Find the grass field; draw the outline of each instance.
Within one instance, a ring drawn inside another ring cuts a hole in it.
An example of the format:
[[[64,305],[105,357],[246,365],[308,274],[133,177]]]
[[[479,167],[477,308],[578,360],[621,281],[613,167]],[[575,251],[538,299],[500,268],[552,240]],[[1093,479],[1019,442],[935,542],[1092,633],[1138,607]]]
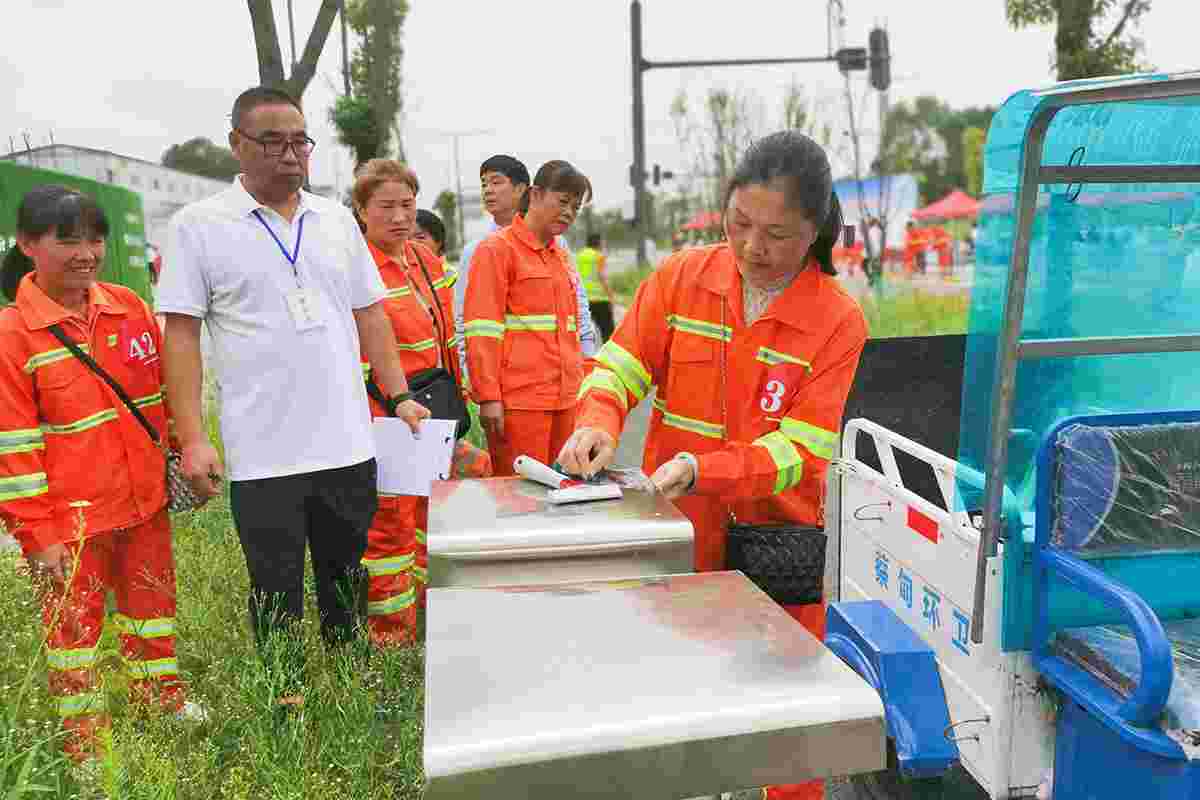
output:
[[[177,519],[179,665],[191,688],[191,697],[209,709],[209,722],[196,728],[126,704],[115,639],[108,632],[102,642],[101,670],[114,723],[110,756],[102,761],[93,778],[77,784],[58,752],[54,706],[46,690],[41,621],[23,561],[11,553],[0,557],[0,611],[6,619],[4,645],[0,650],[0,710],[6,717],[0,736],[0,798],[110,797],[132,800],[202,799],[367,798],[377,800],[420,797],[423,681],[422,651],[326,653],[317,633],[315,608],[308,608],[301,646],[306,650],[309,686],[302,712],[280,714],[271,674],[257,656],[245,625],[247,585],[244,563],[225,498],[219,498],[202,511]]]

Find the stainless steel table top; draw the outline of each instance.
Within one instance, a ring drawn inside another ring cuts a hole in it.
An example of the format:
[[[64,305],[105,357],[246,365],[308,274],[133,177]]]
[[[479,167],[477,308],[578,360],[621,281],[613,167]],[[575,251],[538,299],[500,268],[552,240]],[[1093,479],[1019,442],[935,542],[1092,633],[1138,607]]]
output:
[[[556,506],[546,501],[548,488],[518,477],[435,482],[431,496],[428,525],[428,548],[431,556],[452,556],[485,553],[491,557],[531,555],[650,543],[692,542],[692,523],[658,492],[647,490],[649,485],[639,471],[624,474],[623,481],[629,485],[622,498]]]
[[[507,798],[622,797],[670,798],[879,769],[884,763],[883,708],[876,692],[740,573],[725,572],[590,583],[475,589],[430,589],[427,616],[425,767],[429,798],[486,796]]]

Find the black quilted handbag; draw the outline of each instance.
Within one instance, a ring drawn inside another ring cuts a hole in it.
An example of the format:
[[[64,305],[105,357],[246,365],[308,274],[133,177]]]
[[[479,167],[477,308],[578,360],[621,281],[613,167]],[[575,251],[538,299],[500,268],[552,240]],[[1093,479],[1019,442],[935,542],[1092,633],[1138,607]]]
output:
[[[731,522],[727,529],[726,567],[731,570],[739,570],[776,602],[782,605],[799,605],[820,603],[823,598],[823,582],[825,567],[827,537],[820,529],[795,525],[761,525],[739,524]]]

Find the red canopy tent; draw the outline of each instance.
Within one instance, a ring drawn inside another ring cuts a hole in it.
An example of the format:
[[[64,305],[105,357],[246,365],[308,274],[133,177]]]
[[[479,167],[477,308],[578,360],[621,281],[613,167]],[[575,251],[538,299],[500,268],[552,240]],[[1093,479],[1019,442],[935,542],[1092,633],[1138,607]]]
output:
[[[912,218],[919,220],[944,219],[953,219],[974,217],[978,214],[980,203],[962,191],[956,189],[944,197],[928,206],[916,210],[911,213]]]
[[[688,221],[679,227],[683,230],[703,230],[720,227],[722,223],[722,216],[719,212],[711,211],[699,211]]]

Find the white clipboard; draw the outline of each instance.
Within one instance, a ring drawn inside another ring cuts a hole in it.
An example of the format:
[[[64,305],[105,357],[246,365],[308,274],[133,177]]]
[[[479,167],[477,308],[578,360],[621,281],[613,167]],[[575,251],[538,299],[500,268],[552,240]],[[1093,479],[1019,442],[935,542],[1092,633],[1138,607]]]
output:
[[[420,422],[420,438],[414,438],[408,425],[398,418],[378,418],[373,421],[372,428],[375,442],[378,466],[377,486],[380,493],[421,496],[429,496],[432,482],[436,480],[448,480],[455,443],[456,421],[429,419]]]

